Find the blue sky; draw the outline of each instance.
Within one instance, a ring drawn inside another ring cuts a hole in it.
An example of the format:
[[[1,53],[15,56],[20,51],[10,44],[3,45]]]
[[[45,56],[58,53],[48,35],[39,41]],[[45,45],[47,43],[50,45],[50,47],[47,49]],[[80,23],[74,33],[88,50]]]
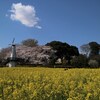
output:
[[[7,47],[9,43],[11,43],[12,40],[15,36],[16,40],[15,43],[20,43],[21,41],[26,39],[31,38],[37,39],[40,45],[43,45],[54,40],[56,40],[68,43],[68,44],[77,46],[78,48],[82,45],[92,41],[96,41],[96,42],[100,43],[100,0],[1,0],[0,3],[0,48],[2,48]]]

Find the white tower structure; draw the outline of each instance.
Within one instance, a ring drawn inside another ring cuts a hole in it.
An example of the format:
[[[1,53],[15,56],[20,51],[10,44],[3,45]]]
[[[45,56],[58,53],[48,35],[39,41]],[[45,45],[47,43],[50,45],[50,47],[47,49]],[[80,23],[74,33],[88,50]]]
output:
[[[9,67],[15,67],[16,65],[16,45],[14,43],[15,39],[13,39],[11,46],[12,49],[10,58]]]

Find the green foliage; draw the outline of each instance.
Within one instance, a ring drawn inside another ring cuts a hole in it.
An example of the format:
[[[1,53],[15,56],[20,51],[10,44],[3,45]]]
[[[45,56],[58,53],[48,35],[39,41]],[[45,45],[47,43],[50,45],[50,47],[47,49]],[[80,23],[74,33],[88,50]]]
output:
[[[51,46],[55,51],[56,49],[56,53],[57,57],[62,59],[64,56],[68,56],[68,52],[67,52],[69,47],[70,47],[67,43],[63,43],[59,41],[53,41],[51,42],[46,44],[47,46]]]
[[[54,65],[55,65],[56,60],[56,56],[55,56],[51,58],[50,57],[50,61],[48,65],[52,67]]]
[[[24,45],[29,47],[33,47],[38,45],[38,41],[34,39],[25,39],[27,40],[23,40],[22,43]]]
[[[64,57],[65,59],[69,61],[68,62],[69,64],[72,56],[78,56],[79,54],[78,48],[74,46],[70,46],[69,44],[58,41],[53,41],[51,42],[46,44],[47,46],[51,46],[55,51],[56,49],[56,53],[57,59],[60,58],[61,58],[62,61]]]
[[[92,56],[99,55],[100,48],[100,44],[99,44],[96,42],[91,42],[89,43],[91,51],[90,54],[90,58]]]
[[[88,61],[87,57],[83,55],[80,55],[76,57],[71,60],[71,65],[75,67],[79,67],[77,68],[81,67],[79,68],[83,67],[87,67],[88,65]]]
[[[3,100],[100,100],[100,69],[69,69],[65,71],[66,70],[59,68],[61,69],[39,68],[1,68],[0,71],[0,99]]]
[[[77,47],[75,46],[70,46],[69,53],[70,51],[70,56],[79,56],[79,52]]]
[[[96,60],[98,63],[100,67],[100,55],[97,55],[93,56],[89,59]]]

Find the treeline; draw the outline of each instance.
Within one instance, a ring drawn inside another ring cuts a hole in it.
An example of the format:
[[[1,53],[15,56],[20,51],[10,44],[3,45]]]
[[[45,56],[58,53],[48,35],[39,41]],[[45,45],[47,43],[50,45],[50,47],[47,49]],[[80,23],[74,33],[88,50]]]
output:
[[[17,59],[16,57],[18,65],[37,65],[53,67],[71,67],[71,68],[75,67],[80,68],[85,67],[85,68],[89,67],[93,68],[98,67],[100,67],[100,44],[96,42],[90,42],[81,46],[80,45],[81,52],[79,52],[78,48],[75,46],[67,44],[69,43],[58,41],[52,41],[48,43],[47,43],[43,46],[41,46],[39,45],[37,40],[33,39],[28,39],[24,40],[19,44],[16,45]],[[0,52],[0,66],[6,66],[9,61],[9,59],[11,51],[11,47],[6,47],[8,48],[3,48]]]
[[[96,42],[90,42],[87,44],[85,44],[80,47],[81,51],[81,53],[79,53],[79,51],[77,47],[76,46],[72,46],[66,43],[63,43],[59,41],[52,41],[52,42],[45,44],[51,46],[51,47],[58,52],[54,53],[56,54],[57,58],[55,61],[60,58],[61,60],[61,65],[69,67],[77,67],[79,68],[86,67],[84,68],[89,67],[95,68],[96,67],[100,67],[100,44],[99,44]]]

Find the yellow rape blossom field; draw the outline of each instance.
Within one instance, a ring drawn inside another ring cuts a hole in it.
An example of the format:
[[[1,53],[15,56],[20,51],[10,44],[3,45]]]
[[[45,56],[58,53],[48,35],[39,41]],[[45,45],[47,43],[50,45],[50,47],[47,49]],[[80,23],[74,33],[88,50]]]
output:
[[[62,68],[0,68],[0,100],[100,100],[100,69],[71,69],[65,70]]]

